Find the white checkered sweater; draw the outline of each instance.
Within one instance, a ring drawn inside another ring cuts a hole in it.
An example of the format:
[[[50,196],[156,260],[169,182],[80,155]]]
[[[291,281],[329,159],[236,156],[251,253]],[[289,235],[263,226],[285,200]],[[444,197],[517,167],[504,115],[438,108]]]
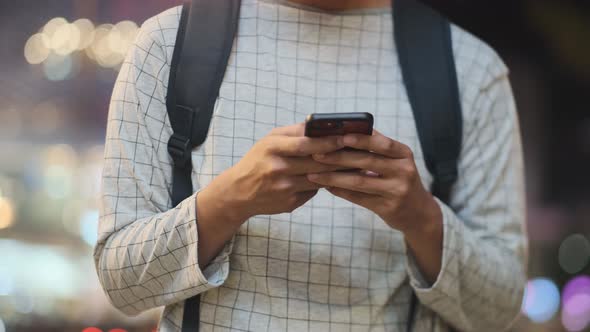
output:
[[[449,206],[440,202],[444,217],[444,239],[441,270],[435,284],[428,284],[407,252],[401,233],[388,227],[374,213],[322,191],[302,207],[289,214],[255,216],[247,221],[208,267],[203,270],[198,265],[198,242],[195,194],[176,206],[171,206],[171,160],[167,152],[167,142],[172,133],[165,106],[170,65],[179,22],[180,6],[146,21],[120,72],[111,100],[106,141],[98,244],[95,249],[95,261],[100,281],[112,305],[132,316],[154,307],[165,306],[159,331],[180,331],[185,299],[201,293],[201,331],[405,331],[410,293],[415,292],[419,300],[415,331],[446,331],[451,327],[466,331],[500,331],[507,327],[519,311],[525,282],[526,238],[524,230],[525,214],[520,133],[506,66],[490,47],[458,27],[452,28],[464,121],[464,136],[458,178]],[[307,114],[317,112],[372,112],[378,131],[413,148],[423,183],[428,188],[433,179],[425,167],[412,113],[403,85],[392,35],[391,13],[387,10],[352,14],[330,14],[258,0],[243,0],[238,34],[220,92],[206,143],[192,152],[194,192],[204,188],[216,176],[239,161],[258,139],[266,135],[272,128],[302,122]]]

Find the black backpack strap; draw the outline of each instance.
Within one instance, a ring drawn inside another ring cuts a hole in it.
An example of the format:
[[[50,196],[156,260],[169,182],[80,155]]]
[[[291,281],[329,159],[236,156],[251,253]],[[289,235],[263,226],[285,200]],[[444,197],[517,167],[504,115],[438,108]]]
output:
[[[458,176],[457,166],[462,143],[462,113],[449,22],[437,12],[415,0],[395,0],[394,16],[395,34],[399,59],[406,88],[413,111],[426,165],[434,178],[432,193],[443,201],[448,203],[451,188]]]
[[[240,0],[192,0],[184,4],[171,65],[166,104],[169,118],[173,133],[168,143],[168,151],[173,161],[172,205],[176,206],[193,193],[191,178],[192,167],[191,152],[194,148],[203,144],[207,136],[215,104],[226,69],[236,33],[239,18]],[[182,331],[199,331],[200,295],[186,300],[184,310]]]
[[[458,176],[458,163],[462,142],[462,114],[455,62],[452,46],[450,23],[437,12],[416,0],[393,0],[394,32],[399,60],[405,85],[414,116],[427,168],[433,176],[434,180],[431,190],[433,194],[445,203],[449,202],[451,189]],[[412,294],[407,330],[412,331],[417,303],[416,294]]]

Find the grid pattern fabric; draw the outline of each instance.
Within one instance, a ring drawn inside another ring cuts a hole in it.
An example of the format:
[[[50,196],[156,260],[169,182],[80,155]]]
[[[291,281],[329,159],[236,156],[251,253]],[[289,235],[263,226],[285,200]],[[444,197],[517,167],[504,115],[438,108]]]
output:
[[[165,306],[159,331],[180,331],[185,299],[201,293],[201,331],[404,331],[411,292],[415,291],[420,301],[415,331],[446,331],[451,325],[461,330],[498,331],[506,327],[519,311],[525,279],[524,198],[520,133],[506,66],[487,45],[455,26],[452,30],[464,115],[464,135],[458,182],[453,190],[450,207],[439,201],[444,217],[443,266],[435,284],[426,283],[406,247],[402,234],[390,228],[372,212],[322,191],[300,208],[289,214],[255,216],[243,224],[234,238],[205,270],[199,268],[195,194],[216,176],[238,162],[257,141],[275,127],[302,122],[307,114],[317,112],[372,112],[377,130],[411,147],[425,187],[433,181],[425,166],[411,110],[403,84],[392,35],[391,12],[387,10],[358,13],[328,14],[269,1],[243,0],[238,33],[216,105],[207,142],[192,152],[194,195],[174,207],[171,202],[172,164],[166,148],[172,133],[165,106],[169,72],[181,10],[175,7],[146,21],[116,81],[109,112],[98,241],[94,255],[99,278],[111,304],[131,316],[158,306]]]

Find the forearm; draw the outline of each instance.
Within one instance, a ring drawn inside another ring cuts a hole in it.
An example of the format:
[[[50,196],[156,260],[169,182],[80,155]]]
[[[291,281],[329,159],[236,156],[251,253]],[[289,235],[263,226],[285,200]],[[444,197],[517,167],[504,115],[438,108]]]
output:
[[[426,203],[423,211],[426,212],[424,221],[419,221],[421,226],[411,229],[404,234],[407,247],[411,252],[423,276],[429,284],[433,284],[436,280],[440,272],[443,252],[443,216],[440,208],[434,199],[431,196]]]
[[[226,276],[228,260],[225,254],[214,267],[207,271],[198,267],[199,246],[195,210],[194,197],[190,197],[173,209],[129,222],[128,225],[116,231],[101,234],[95,250],[95,260],[99,277],[108,297],[115,307],[128,314],[133,315],[155,307],[178,302],[221,284]],[[120,206],[116,221],[123,223],[130,214],[122,212],[128,209]],[[106,226],[115,222],[114,214],[106,214],[101,219],[101,224]]]
[[[458,164],[458,178],[452,190],[449,205],[437,201],[443,216],[442,246],[440,271],[434,280],[431,275],[428,252],[435,253],[435,249],[427,250],[428,235],[413,241],[408,235],[408,269],[411,284],[421,304],[433,311],[457,331],[501,331],[506,329],[519,312],[526,279],[526,263],[525,198],[521,143],[516,110],[506,70],[497,57],[494,64],[486,68],[486,75],[482,75],[478,93],[463,114],[463,134],[462,149]]]
[[[198,255],[199,265],[201,269],[205,269],[209,264],[232,238],[248,217],[242,211],[237,205],[230,201],[227,195],[223,195],[223,191],[221,191],[211,185],[197,194],[196,199],[196,208],[199,246]]]
[[[506,238],[482,234],[470,228],[449,208],[440,202],[444,223],[443,247],[441,269],[434,283],[426,281],[426,277],[420,269],[417,257],[409,256],[409,269],[412,284],[421,303],[437,313],[450,324],[459,330],[498,331],[505,329],[518,313],[526,277],[521,248],[526,244],[523,234],[503,234]]]

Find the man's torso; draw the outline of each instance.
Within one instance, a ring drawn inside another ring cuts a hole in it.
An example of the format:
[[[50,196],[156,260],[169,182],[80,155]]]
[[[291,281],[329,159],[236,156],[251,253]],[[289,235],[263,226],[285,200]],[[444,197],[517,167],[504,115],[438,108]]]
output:
[[[254,0],[243,0],[238,33],[215,108],[207,141],[192,153],[194,191],[205,187],[219,174],[238,162],[256,142],[273,128],[303,122],[309,113],[371,112],[375,118],[375,128],[385,135],[402,142],[412,148],[424,186],[428,188],[432,179],[425,167],[412,113],[402,81],[393,39],[391,13],[388,9],[358,14],[332,15]],[[235,237],[228,278],[223,285],[202,295],[201,314],[202,331],[241,330],[268,331],[287,330],[402,331],[405,326],[411,289],[407,282],[405,245],[402,234],[392,229],[371,212],[321,190],[316,197],[292,213],[269,216],[257,216],[244,223]],[[159,25],[168,60],[172,58],[180,12],[179,6],[153,18]],[[182,304],[166,307],[160,327],[164,331],[177,330],[182,318]],[[454,47],[459,54],[474,52],[469,41]],[[478,91],[469,91],[462,98],[465,104]],[[467,70],[468,64],[458,63],[458,71]]]

